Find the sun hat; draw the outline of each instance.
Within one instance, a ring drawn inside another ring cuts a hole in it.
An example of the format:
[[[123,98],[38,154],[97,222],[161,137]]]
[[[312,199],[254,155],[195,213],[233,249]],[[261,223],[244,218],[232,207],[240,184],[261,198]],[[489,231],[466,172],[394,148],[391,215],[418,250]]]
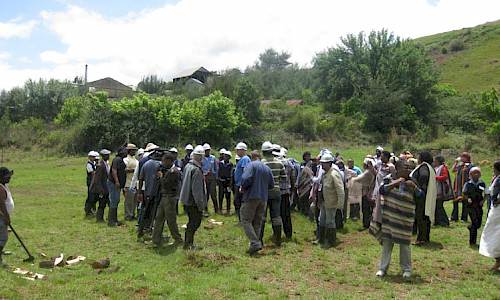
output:
[[[248,149],[246,144],[244,142],[240,142],[236,145],[235,150],[244,150],[246,151]]]
[[[334,160],[333,156],[331,154],[327,153],[325,153],[325,154],[321,156],[320,162],[333,162]]]
[[[196,155],[196,154],[200,155],[204,155],[205,153],[205,147],[201,146],[202,145],[197,145],[194,149],[192,153],[192,154]]]

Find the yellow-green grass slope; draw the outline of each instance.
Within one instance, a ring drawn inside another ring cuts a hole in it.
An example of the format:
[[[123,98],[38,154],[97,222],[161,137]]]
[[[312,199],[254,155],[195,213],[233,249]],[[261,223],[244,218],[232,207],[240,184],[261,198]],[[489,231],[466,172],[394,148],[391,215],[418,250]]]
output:
[[[500,89],[500,20],[487,23],[470,28],[466,28],[419,38],[415,40],[424,45],[435,60],[438,68],[441,74],[441,82],[450,84],[462,92],[478,92],[493,88]],[[460,47],[461,43],[463,46],[463,50],[453,51],[453,45]]]

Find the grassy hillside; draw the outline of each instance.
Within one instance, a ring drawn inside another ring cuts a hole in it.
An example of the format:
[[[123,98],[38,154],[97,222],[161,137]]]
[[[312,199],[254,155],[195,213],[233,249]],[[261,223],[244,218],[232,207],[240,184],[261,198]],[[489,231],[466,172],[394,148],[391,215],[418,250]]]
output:
[[[483,91],[493,87],[500,90],[500,20],[488,23],[471,28],[467,28],[433,35],[415,39],[424,45],[435,59],[441,72],[441,82],[451,84],[461,91]]]

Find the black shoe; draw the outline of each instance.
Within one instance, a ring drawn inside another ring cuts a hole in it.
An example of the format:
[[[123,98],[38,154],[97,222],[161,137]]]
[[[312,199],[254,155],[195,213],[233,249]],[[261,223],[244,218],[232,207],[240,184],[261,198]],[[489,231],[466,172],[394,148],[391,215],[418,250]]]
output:
[[[272,242],[278,247],[280,247],[282,242],[281,234],[282,228],[282,226],[272,226],[273,231]]]
[[[327,249],[328,249],[334,246],[336,241],[336,228],[326,228],[325,238],[325,242],[322,246],[322,248]]]
[[[319,228],[318,226],[318,231],[317,238],[314,242],[313,240],[313,244],[318,245],[324,244],[325,240],[326,227],[320,226]]]
[[[262,250],[262,247],[255,248],[251,247],[247,250],[247,252],[250,256],[254,256],[255,255],[261,250]]]

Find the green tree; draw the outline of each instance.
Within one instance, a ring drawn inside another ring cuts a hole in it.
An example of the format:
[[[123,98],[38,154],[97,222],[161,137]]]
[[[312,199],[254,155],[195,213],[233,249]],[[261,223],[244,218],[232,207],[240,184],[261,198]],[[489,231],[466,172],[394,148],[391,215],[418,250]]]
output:
[[[264,52],[260,54],[258,60],[256,64],[256,68],[265,71],[278,70],[286,68],[288,66],[292,64],[289,61],[291,55],[283,50],[280,54],[272,48],[268,48]]]
[[[167,83],[156,75],[149,75],[144,77],[143,77],[141,81],[139,82],[137,86],[138,90],[142,91],[149,94],[160,94],[164,93],[167,88]]]
[[[235,88],[234,94],[235,104],[238,109],[249,122],[253,123],[257,123],[261,119],[260,102],[259,97],[257,91],[255,87],[248,79],[242,78],[238,82]]]

